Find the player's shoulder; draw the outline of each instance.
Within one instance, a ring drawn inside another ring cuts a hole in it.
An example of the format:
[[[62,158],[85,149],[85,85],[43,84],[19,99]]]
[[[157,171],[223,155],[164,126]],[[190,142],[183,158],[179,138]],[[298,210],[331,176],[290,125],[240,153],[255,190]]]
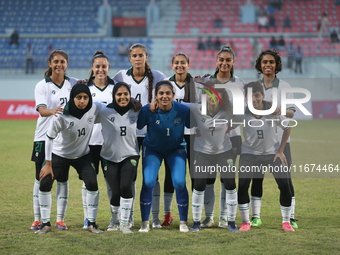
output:
[[[173,100],[173,104],[174,108],[180,111],[184,111],[185,112],[189,111],[189,109],[186,105],[178,103],[174,101]]]
[[[76,84],[77,84],[78,80],[77,78],[71,77],[66,77],[65,81],[70,83],[72,87],[73,86]]]
[[[41,80],[36,84],[36,88],[38,88],[44,86],[46,87],[46,85],[48,82],[45,78]]]
[[[151,71],[154,77],[154,79],[161,81],[161,80],[165,80],[167,79],[165,75],[161,72],[157,70],[153,70],[153,68]]]
[[[279,79],[279,87],[289,87],[290,89],[291,85],[289,83],[281,79]]]

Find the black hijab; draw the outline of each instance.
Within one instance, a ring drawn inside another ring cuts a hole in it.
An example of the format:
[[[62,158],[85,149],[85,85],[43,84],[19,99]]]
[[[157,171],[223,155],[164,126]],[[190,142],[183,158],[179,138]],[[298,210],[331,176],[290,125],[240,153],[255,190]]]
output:
[[[91,109],[92,105],[92,97],[89,89],[87,85],[80,83],[73,86],[70,93],[70,99],[66,106],[65,107],[64,111],[65,113],[65,110],[67,115],[67,110],[69,114],[79,119],[81,119],[83,115]],[[83,109],[81,109],[77,108],[74,102],[74,98],[81,92],[82,92],[86,93],[89,97],[89,101],[87,106]]]
[[[131,99],[128,105],[124,107],[119,106],[115,98],[115,94],[116,94],[119,88],[123,86],[126,87],[130,95],[131,95],[131,92],[130,87],[127,83],[123,82],[119,82],[115,84],[112,93],[112,104],[111,104],[107,106],[113,108],[121,115],[123,115],[132,108],[133,108],[133,104],[131,103]]]

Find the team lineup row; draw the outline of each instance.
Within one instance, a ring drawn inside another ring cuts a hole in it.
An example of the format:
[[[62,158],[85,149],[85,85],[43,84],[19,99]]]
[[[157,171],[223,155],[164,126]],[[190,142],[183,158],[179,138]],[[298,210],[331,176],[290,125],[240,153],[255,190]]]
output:
[[[176,54],[171,60],[175,74],[167,78],[159,71],[151,70],[147,63],[147,48],[141,44],[131,45],[129,58],[133,66],[128,70],[121,70],[112,79],[107,75],[110,68],[109,59],[102,50],[94,53],[89,79],[76,85],[77,79],[66,77],[68,57],[63,50],[55,50],[51,53],[44,79],[38,83],[35,89],[36,110],[40,113],[35,134],[32,158],[36,167],[36,178],[33,191],[34,222],[30,228],[40,234],[51,231],[50,217],[51,207],[51,190],[54,177],[57,181],[57,229],[67,230],[64,220],[68,196],[68,172],[71,165],[76,169],[83,182],[82,194],[84,210],[84,229],[94,233],[102,232],[95,223],[98,207],[99,192],[95,175],[98,174],[100,161],[105,176],[112,217],[108,230],[120,230],[124,233],[132,233],[135,190],[139,152],[142,147],[143,184],[140,197],[142,224],[139,232],[148,232],[150,211],[152,211],[152,227],[157,229],[172,223],[171,208],[172,198],[175,189],[180,219],[180,232],[199,231],[201,227],[213,226],[214,192],[215,175],[195,175],[193,166],[206,166],[218,164],[224,166],[235,165],[237,155],[240,155],[240,167],[267,164],[275,166],[291,165],[289,142],[290,127],[279,125],[243,129],[244,140],[242,144],[240,127],[230,130],[227,124],[212,128],[215,119],[258,121],[262,116],[253,115],[249,110],[242,116],[233,116],[231,109],[231,97],[225,89],[214,89],[214,84],[231,83],[246,92],[248,87],[253,89],[252,101],[254,108],[260,110],[269,109],[272,98],[271,88],[278,88],[278,97],[280,101],[280,88],[291,86],[275,76],[282,68],[281,56],[274,50],[263,50],[257,58],[255,68],[264,75],[262,80],[246,84],[234,74],[234,53],[230,47],[225,46],[218,52],[216,62],[217,68],[214,74],[194,78],[187,72],[190,66],[188,56],[183,53]],[[232,231],[238,231],[235,220],[238,203],[243,223],[239,230],[244,231],[250,230],[250,226],[261,226],[260,215],[263,175],[239,175],[239,185],[237,193],[234,173],[221,174],[221,187],[219,227],[224,227]],[[284,231],[292,231],[297,227],[294,217],[295,198],[290,173],[274,174],[280,190],[280,200]],[[164,202],[164,220],[162,224],[159,219],[159,201],[160,187],[158,179],[158,171],[163,159],[165,163]],[[190,229],[187,222],[189,197],[185,182],[186,166],[186,157],[188,160],[192,182],[192,199],[193,224]],[[278,106],[273,114],[261,118],[284,120]],[[252,180],[251,196],[252,220],[249,219],[249,185]],[[286,117],[293,117],[296,108],[290,105],[287,109]],[[202,91],[210,95],[203,106],[200,99]],[[206,218],[201,224],[202,204],[206,204]],[[206,107],[207,113],[202,115],[201,107]]]

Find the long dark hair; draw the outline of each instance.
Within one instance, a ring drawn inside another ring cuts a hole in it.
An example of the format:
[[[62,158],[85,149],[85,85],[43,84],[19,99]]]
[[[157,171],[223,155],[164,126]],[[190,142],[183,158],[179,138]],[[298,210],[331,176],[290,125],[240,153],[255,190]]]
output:
[[[184,93],[184,97],[183,101],[186,102],[195,102],[196,100],[196,90],[193,78],[190,73],[187,73],[186,79],[185,80]],[[181,56],[185,57],[186,60],[189,65],[189,57],[184,53],[179,52],[172,57],[172,65],[174,61],[174,60],[177,56]]]
[[[145,69],[147,74],[148,80],[148,99],[149,103],[151,103],[153,95],[152,96],[153,86],[153,79],[154,79],[150,66],[145,61]],[[131,57],[131,51],[135,48],[142,48],[146,55],[147,57],[148,55],[148,54],[146,46],[142,44],[138,43],[134,44],[129,48],[129,54]]]
[[[54,49],[51,53],[48,59],[48,61],[50,64],[52,60],[55,55],[59,54],[63,56],[66,60],[68,63],[68,54],[62,50],[60,49]],[[44,77],[49,76],[53,75],[52,74],[52,68],[48,66],[48,67],[45,72],[44,75]],[[66,71],[65,74],[66,76]]]

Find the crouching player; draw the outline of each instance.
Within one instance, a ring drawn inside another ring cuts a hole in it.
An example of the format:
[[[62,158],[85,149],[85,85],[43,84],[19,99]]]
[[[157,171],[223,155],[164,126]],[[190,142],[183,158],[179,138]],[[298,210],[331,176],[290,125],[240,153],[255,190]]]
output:
[[[283,229],[286,231],[294,231],[290,223],[291,202],[292,196],[289,185],[289,181],[288,168],[282,166],[287,166],[287,160],[283,153],[291,128],[287,126],[289,125],[287,120],[284,127],[281,122],[286,118],[284,116],[266,115],[267,116],[256,115],[250,112],[248,106],[244,116],[233,118],[233,121],[238,120],[242,120],[244,124],[243,130],[244,140],[241,149],[241,154],[239,166],[239,179],[238,200],[240,213],[243,221],[240,231],[246,231],[250,230],[249,209],[249,203],[250,201],[248,191],[251,179],[254,178],[263,178],[265,170],[262,166],[267,166],[267,171],[272,172],[280,190],[280,199],[281,211],[283,219]],[[248,88],[252,88],[252,101],[253,107],[257,110],[266,110],[270,109],[270,105],[264,101],[264,92],[262,84],[259,81],[247,83],[244,88],[245,94],[247,99]],[[277,128],[282,128],[284,131],[280,145],[277,150],[275,145],[279,143],[277,133]]]
[[[44,234],[51,231],[50,217],[51,209],[51,191],[54,179],[61,175],[68,177],[69,169],[71,165],[77,170],[80,179],[84,181],[87,190],[88,214],[88,224],[87,231],[94,233],[103,233],[95,223],[98,209],[99,194],[96,173],[93,164],[92,156],[90,155],[89,142],[96,116],[100,108],[100,103],[92,103],[92,97],[88,86],[84,84],[77,84],[71,90],[69,100],[64,109],[62,114],[57,117],[53,117],[50,125],[46,133],[45,150],[46,165],[40,170],[40,182],[39,201],[42,219],[42,223],[39,230],[34,233],[39,234]]]

